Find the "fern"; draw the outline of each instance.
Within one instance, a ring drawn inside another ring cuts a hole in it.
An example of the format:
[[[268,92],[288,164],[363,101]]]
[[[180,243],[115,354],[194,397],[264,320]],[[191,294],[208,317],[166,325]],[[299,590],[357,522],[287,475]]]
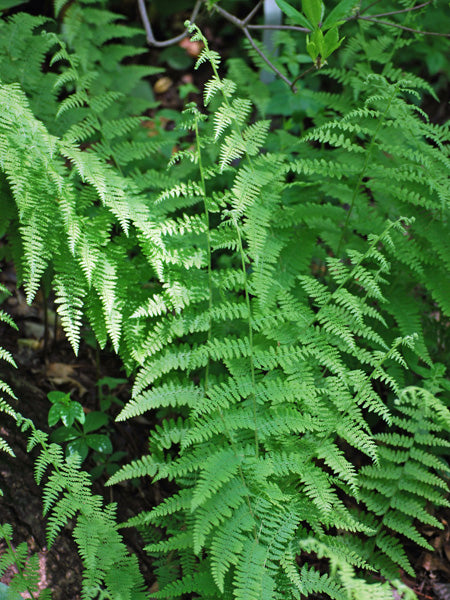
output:
[[[429,124],[417,103],[417,90],[430,87],[390,66],[367,75],[367,63],[383,62],[396,46],[383,37],[369,41],[357,34],[342,57],[354,70],[335,67],[326,72],[347,90],[341,95],[306,91],[315,108],[314,126],[300,136],[274,129],[269,119],[256,117],[252,102],[238,94],[236,66],[223,78],[219,57],[196,26],[189,26],[194,40],[204,44],[196,66],[209,64],[213,75],[204,88],[205,111],[188,104],[176,130],[150,139],[139,115],[154,104],[143,77],[159,70],[122,62],[141,53],[132,40],[140,33],[98,2],[54,3],[64,27],[61,34],[45,34],[38,43],[34,31],[44,22],[16,16],[1,25],[10,37],[17,25],[38,48],[38,66],[53,51],[50,69],[40,75],[52,100],[42,113],[36,104],[37,82],[11,79],[10,57],[0,66],[2,113],[0,120],[0,167],[4,174],[2,204],[11,227],[15,255],[23,248],[22,275],[31,301],[45,272],[50,273],[62,322],[76,352],[82,324],[88,322],[103,347],[109,340],[134,378],[133,396],[117,418],[123,420],[156,410],[147,454],[115,473],[109,484],[137,477],[170,480],[172,493],[159,505],[124,524],[142,529],[160,586],[153,598],[231,598],[250,600],[327,596],[338,599],[391,598],[393,585],[404,594],[398,568],[413,574],[403,543],[404,539],[428,548],[414,521],[440,526],[427,504],[446,505],[444,477],[449,469],[439,450],[447,447],[448,410],[438,397],[443,388],[423,316],[434,302],[441,316],[449,309],[444,285],[448,256],[447,129]],[[35,467],[38,482],[50,468],[43,495],[51,542],[69,519],[76,519],[74,534],[86,568],[83,597],[143,598],[142,583],[134,558],[129,558],[117,531],[114,506],[103,507],[75,458],[68,461],[28,420],[18,419],[31,432],[30,447],[42,446]],[[424,363],[428,370],[422,387],[408,385],[423,376]],[[373,571],[386,581],[374,581]]]
[[[401,392],[391,372],[392,365],[407,366],[398,349],[414,346],[413,336],[387,341],[386,321],[375,305],[386,302],[384,288],[392,267],[386,255],[411,224],[407,217],[390,222],[379,234],[367,233],[368,247],[349,248],[346,259],[328,258],[329,281],[325,284],[292,269],[295,238],[285,233],[302,220],[301,206],[283,203],[284,156],[260,153],[267,124],[247,126],[248,106],[233,99],[234,86],[219,79],[217,56],[210,53],[205,39],[197,32],[193,38],[202,40],[206,48],[199,61],[211,60],[214,76],[205,92],[205,103],[221,93],[223,98],[209,127],[193,110],[200,184],[174,188],[157,199],[167,205],[164,224],[172,217],[171,198],[181,198],[204,205],[205,218],[209,224],[204,257],[197,265],[174,263],[172,254],[159,242],[159,274],[165,288],[174,290],[173,281],[177,281],[178,307],[170,293],[162,291],[134,314],[140,320],[151,318],[140,355],[147,356],[137,376],[132,403],[121,412],[120,419],[163,405],[167,387],[180,390],[185,418],[165,421],[163,431],[156,428],[150,437],[150,454],[113,475],[110,484],[135,475],[175,479],[184,492],[128,524],[165,525],[169,538],[147,548],[153,555],[178,549],[182,556],[192,546],[194,556],[211,556],[211,572],[220,592],[239,598],[279,598],[299,576],[296,565],[285,560],[287,548],[301,546],[309,536],[322,541],[327,558],[338,565],[339,583],[311,574],[311,584],[298,584],[298,593],[328,592],[331,597],[389,597],[391,587],[358,580],[354,567],[365,568],[374,561],[350,535],[356,530],[374,536],[374,526],[348,509],[339,498],[338,490],[351,490],[359,498],[361,479],[339,446],[341,439],[375,461],[372,469],[381,469],[382,455],[365,415],[371,412],[392,423],[391,411],[374,386]],[[218,256],[225,249],[235,253],[235,269],[243,269],[232,295],[216,282]],[[209,598],[209,583],[197,588],[192,573],[186,572],[181,580],[167,586],[154,597],[176,597],[196,591],[202,598]],[[231,179],[217,203],[209,199],[208,188],[214,186],[214,178],[230,172]],[[347,531],[340,554],[327,532],[333,525]],[[191,285],[208,285],[209,297],[203,292],[191,297],[184,295]],[[175,338],[196,334],[196,343],[173,346]],[[398,575],[382,561],[376,567],[392,581]],[[197,388],[187,384],[186,374],[198,379],[204,369],[203,383]],[[203,166],[208,146],[217,163]],[[171,448],[181,445],[179,456],[171,458]],[[230,169],[230,161],[239,158],[239,165]],[[222,319],[227,319],[227,334],[223,334]],[[396,526],[404,533],[410,531],[405,524]],[[185,533],[170,537],[180,526]],[[175,316],[166,309],[175,306]],[[191,235],[180,230],[178,236]]]

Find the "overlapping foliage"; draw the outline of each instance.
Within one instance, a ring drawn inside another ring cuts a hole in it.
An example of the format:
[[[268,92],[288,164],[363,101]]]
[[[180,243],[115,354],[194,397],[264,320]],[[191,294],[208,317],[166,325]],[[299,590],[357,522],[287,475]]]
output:
[[[134,379],[133,396],[118,417],[121,421],[153,410],[159,423],[149,433],[149,453],[115,473],[109,484],[137,477],[172,480],[175,492],[152,510],[136,516],[127,525],[141,528],[154,564],[159,589],[151,597],[254,600],[318,597],[390,600],[393,586],[407,599],[415,596],[401,582],[401,572],[414,573],[403,544],[407,540],[429,549],[417,523],[441,527],[432,507],[448,505],[445,495],[449,471],[445,456],[450,418],[439,364],[449,336],[445,326],[437,329],[450,312],[447,289],[449,264],[448,127],[431,124],[419,106],[420,91],[434,92],[425,82],[394,67],[392,59],[400,40],[382,39],[369,45],[361,32],[342,51],[346,64],[325,71],[343,93],[306,90],[315,123],[299,135],[303,122],[280,128],[258,115],[252,100],[258,77],[236,58],[228,76],[223,75],[219,57],[194,25],[190,32],[203,46],[197,65],[208,64],[212,74],[204,90],[204,107],[191,103],[176,119],[177,129],[149,138],[141,116],[151,100],[145,78],[158,69],[121,62],[142,52],[134,40],[140,31],[125,25],[100,2],[84,0],[64,7],[62,34],[45,31],[43,20],[20,12],[2,23],[4,44],[0,66],[0,124],[1,210],[10,251],[31,301],[44,274],[51,279],[64,329],[77,352],[82,324],[89,324],[102,347],[109,341]],[[75,461],[64,462],[60,449],[24,421],[43,450],[36,466],[39,481],[46,465],[54,469],[43,489],[51,542],[66,520],[81,510],[75,534],[86,569],[82,597],[143,598],[142,585],[135,561],[125,553],[114,523],[114,507],[102,508]],[[29,47],[34,47],[35,73],[25,68]],[[270,104],[254,97],[257,106],[270,115]],[[47,69],[40,68],[46,56],[52,56]]]

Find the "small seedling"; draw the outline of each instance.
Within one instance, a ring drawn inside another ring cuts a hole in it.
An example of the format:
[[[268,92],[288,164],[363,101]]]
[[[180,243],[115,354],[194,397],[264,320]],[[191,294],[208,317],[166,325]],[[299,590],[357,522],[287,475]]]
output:
[[[108,415],[101,411],[93,411],[86,414],[80,403],[71,399],[70,394],[58,391],[52,391],[47,395],[52,405],[48,415],[48,426],[54,426],[61,420],[63,425],[54,431],[50,438],[52,442],[60,443],[67,442],[65,453],[69,456],[77,452],[83,462],[86,458],[90,449],[105,455],[112,454],[113,450],[111,441],[109,436],[103,433],[96,433],[109,422]]]
[[[99,397],[100,410],[103,412],[108,410],[113,403],[117,405],[121,408],[124,406],[124,403],[120,400],[112,393],[118,386],[122,384],[127,383],[127,380],[122,378],[104,377],[97,382]],[[104,387],[106,387],[108,391],[104,394],[103,390]]]

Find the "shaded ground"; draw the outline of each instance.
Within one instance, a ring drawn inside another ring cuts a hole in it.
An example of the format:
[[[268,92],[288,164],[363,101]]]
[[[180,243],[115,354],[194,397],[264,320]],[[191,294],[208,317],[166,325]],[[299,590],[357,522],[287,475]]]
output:
[[[81,347],[79,357],[75,357],[60,328],[52,325],[50,312],[47,354],[44,358],[44,312],[42,298],[28,308],[21,292],[15,288],[15,271],[6,269],[0,276],[0,281],[13,291],[13,296],[6,301],[4,307],[13,317],[19,328],[18,332],[0,322],[0,345],[12,352],[19,369],[15,369],[4,362],[0,361],[0,378],[10,385],[20,400],[15,408],[25,416],[31,418],[38,428],[48,432],[47,417],[50,406],[46,393],[55,389],[71,393],[71,397],[81,402],[86,412],[98,409],[98,388],[95,383],[102,377],[123,377],[118,360],[104,352],[99,361],[95,351],[84,342]],[[65,528],[51,549],[47,549],[45,534],[45,520],[42,514],[41,490],[34,481],[33,462],[27,454],[25,436],[17,430],[12,420],[0,413],[0,436],[6,439],[17,455],[14,459],[0,452],[0,487],[5,494],[0,499],[0,523],[9,523],[13,526],[15,546],[26,540],[31,553],[39,552],[42,575],[42,586],[46,585],[52,590],[53,600],[79,600],[81,587],[82,565],[72,538],[70,525]],[[94,484],[94,493],[105,494],[105,502],[118,502],[118,520],[122,521],[160,502],[161,494],[158,485],[149,486],[142,480],[138,488],[127,485],[104,488],[107,477],[104,473]],[[134,420],[133,423],[118,424],[109,430],[114,450],[126,452],[125,462],[146,452],[147,423]],[[142,572],[150,588],[153,582],[148,558],[142,550],[143,544],[135,531],[123,530],[131,552],[138,554]],[[128,386],[120,385],[113,391],[118,400],[125,401],[129,396]],[[11,579],[14,569],[9,569],[0,581],[7,584]],[[82,467],[89,471],[97,464],[90,457]],[[113,403],[110,411],[114,416],[121,409]],[[0,556],[5,544],[0,541]],[[56,340],[51,339],[56,331]]]

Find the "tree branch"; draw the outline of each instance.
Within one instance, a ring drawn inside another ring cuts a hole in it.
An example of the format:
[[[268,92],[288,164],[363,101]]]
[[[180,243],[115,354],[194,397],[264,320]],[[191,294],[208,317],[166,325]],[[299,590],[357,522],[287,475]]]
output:
[[[270,60],[258,46],[252,36],[249,30],[286,30],[310,33],[309,28],[287,25],[252,25],[250,22],[262,5],[264,0],[259,0],[243,21],[215,3],[213,7],[220,15],[233,24],[243,32],[252,47],[271,70],[296,93],[295,83],[300,78],[314,69],[308,69],[291,82]],[[362,15],[382,0],[375,0],[366,7],[345,20],[350,21],[359,19],[391,27],[418,34],[445,37],[449,38],[450,34],[417,30],[392,22],[381,20],[377,17],[384,17],[418,10],[430,4],[431,0],[409,8],[366,16]],[[154,36],[144,0],[138,0],[139,10],[146,34],[148,45],[161,48],[170,46],[179,42],[188,35],[188,30],[177,36],[164,41],[157,41]],[[202,5],[205,0],[197,0],[190,18],[190,22],[194,22]]]
[[[374,15],[370,15],[371,18],[375,18],[389,16],[402,13],[411,12],[422,8],[430,4],[432,0],[428,0],[428,1],[416,6],[400,10],[393,11],[385,13],[376,14]]]
[[[380,20],[375,18],[358,15],[356,18],[359,19],[380,24],[397,28],[413,33],[425,35],[429,35],[450,38],[450,34],[441,33],[437,32],[430,32],[426,31],[418,30],[394,23],[387,21]]]
[[[250,12],[247,16],[242,22],[243,26],[247,26],[249,22],[255,15],[262,5],[264,1],[260,0],[257,4]]]
[[[277,68],[257,45],[254,40],[249,31],[250,27],[254,28],[256,26],[251,26],[247,25],[250,16],[254,14],[261,4],[260,1],[257,6],[252,10],[249,16],[245,20],[241,20],[230,13],[218,5],[214,5],[214,9],[226,19],[231,22],[243,32],[252,47],[259,55],[266,64],[295,92],[297,91],[293,83],[285,76]],[[279,28],[277,25],[273,28]]]
[[[368,6],[361,10],[353,17],[351,18],[358,18],[359,15],[363,14],[369,10],[371,8],[380,2],[382,0],[375,0],[375,1],[368,5]]]
[[[276,30],[289,30],[302,32],[310,34],[311,30],[307,28],[297,26],[283,25],[247,25],[247,29],[258,30],[265,30],[269,29]]]
[[[152,46],[161,48],[173,45],[181,41],[189,34],[187,29],[180,35],[164,41],[157,41],[154,36],[144,0],[138,0],[138,6],[141,18],[146,34],[146,38],[149,45]],[[197,0],[190,18],[190,22],[194,22],[202,4],[203,0]]]

